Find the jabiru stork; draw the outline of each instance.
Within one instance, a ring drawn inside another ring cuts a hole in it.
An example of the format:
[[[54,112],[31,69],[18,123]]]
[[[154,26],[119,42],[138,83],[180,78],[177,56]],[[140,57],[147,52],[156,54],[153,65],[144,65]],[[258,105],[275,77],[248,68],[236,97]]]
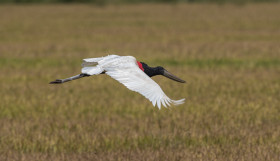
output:
[[[160,110],[161,104],[165,107],[170,106],[170,104],[176,105],[183,104],[185,99],[175,100],[170,99],[168,96],[167,97],[160,87],[155,81],[149,78],[158,75],[162,75],[173,80],[181,83],[185,83],[185,81],[177,77],[169,72],[161,66],[155,67],[150,67],[143,62],[139,62],[132,56],[127,56],[109,55],[104,57],[92,58],[83,59],[81,74],[71,77],[64,79],[57,79],[54,81],[50,82],[50,84],[59,84],[63,83],[77,79],[94,75],[102,74],[106,74],[110,76],[114,79],[118,81],[131,90],[139,93],[145,97],[152,102],[153,106],[157,105]]]

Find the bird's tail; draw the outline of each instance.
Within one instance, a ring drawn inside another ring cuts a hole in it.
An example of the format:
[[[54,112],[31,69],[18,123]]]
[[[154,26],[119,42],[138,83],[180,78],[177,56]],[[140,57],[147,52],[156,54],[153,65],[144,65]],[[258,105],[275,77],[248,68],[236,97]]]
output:
[[[99,66],[86,66],[88,67],[83,67],[81,71],[83,73],[89,75],[97,75],[102,73],[105,71]]]
[[[59,84],[63,83],[77,79],[84,77],[90,76],[90,75],[82,73],[82,74],[77,75],[64,79],[57,79],[54,81],[50,82],[50,84]]]

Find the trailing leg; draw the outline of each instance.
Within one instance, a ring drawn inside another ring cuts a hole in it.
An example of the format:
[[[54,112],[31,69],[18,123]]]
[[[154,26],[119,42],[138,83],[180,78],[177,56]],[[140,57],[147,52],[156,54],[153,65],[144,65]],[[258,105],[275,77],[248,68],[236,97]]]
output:
[[[50,82],[50,84],[59,84],[63,83],[77,79],[90,76],[90,75],[82,73],[81,74],[74,76],[64,79],[57,79],[54,81]]]

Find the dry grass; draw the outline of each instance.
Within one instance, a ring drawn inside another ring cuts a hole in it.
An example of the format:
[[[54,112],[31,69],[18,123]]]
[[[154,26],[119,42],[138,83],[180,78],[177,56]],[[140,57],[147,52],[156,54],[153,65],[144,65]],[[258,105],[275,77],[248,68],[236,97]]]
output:
[[[280,4],[253,4],[244,6],[224,5],[167,5],[111,6],[101,7],[78,5],[58,5],[0,6],[0,72],[0,160],[161,160],[276,160],[280,159],[280,53],[280,9]],[[185,97],[187,102],[181,106],[159,110],[140,95],[130,91],[105,75],[83,79],[58,86],[49,85],[48,82],[56,78],[64,78],[80,72],[80,63],[82,58],[103,56],[108,54],[131,55],[151,65],[162,65],[188,82],[187,84],[176,83],[158,76],[154,78],[161,86],[168,96],[174,99]]]

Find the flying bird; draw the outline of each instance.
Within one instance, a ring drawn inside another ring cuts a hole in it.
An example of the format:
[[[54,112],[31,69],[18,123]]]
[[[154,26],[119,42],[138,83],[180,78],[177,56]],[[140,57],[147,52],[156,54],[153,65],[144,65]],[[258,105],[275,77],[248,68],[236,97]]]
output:
[[[50,84],[59,84],[63,83],[77,79],[94,75],[105,74],[109,75],[109,76],[118,81],[131,90],[139,93],[145,97],[152,102],[153,106],[157,105],[160,110],[161,104],[165,107],[172,105],[170,104],[176,105],[183,104],[185,99],[175,100],[170,99],[163,91],[160,87],[155,81],[149,78],[158,75],[162,75],[173,80],[181,83],[185,83],[185,81],[177,77],[169,72],[161,66],[153,67],[149,67],[146,63],[137,61],[133,56],[127,56],[109,55],[104,57],[92,58],[83,59],[81,74],[64,79],[57,79],[54,81],[50,82]]]

